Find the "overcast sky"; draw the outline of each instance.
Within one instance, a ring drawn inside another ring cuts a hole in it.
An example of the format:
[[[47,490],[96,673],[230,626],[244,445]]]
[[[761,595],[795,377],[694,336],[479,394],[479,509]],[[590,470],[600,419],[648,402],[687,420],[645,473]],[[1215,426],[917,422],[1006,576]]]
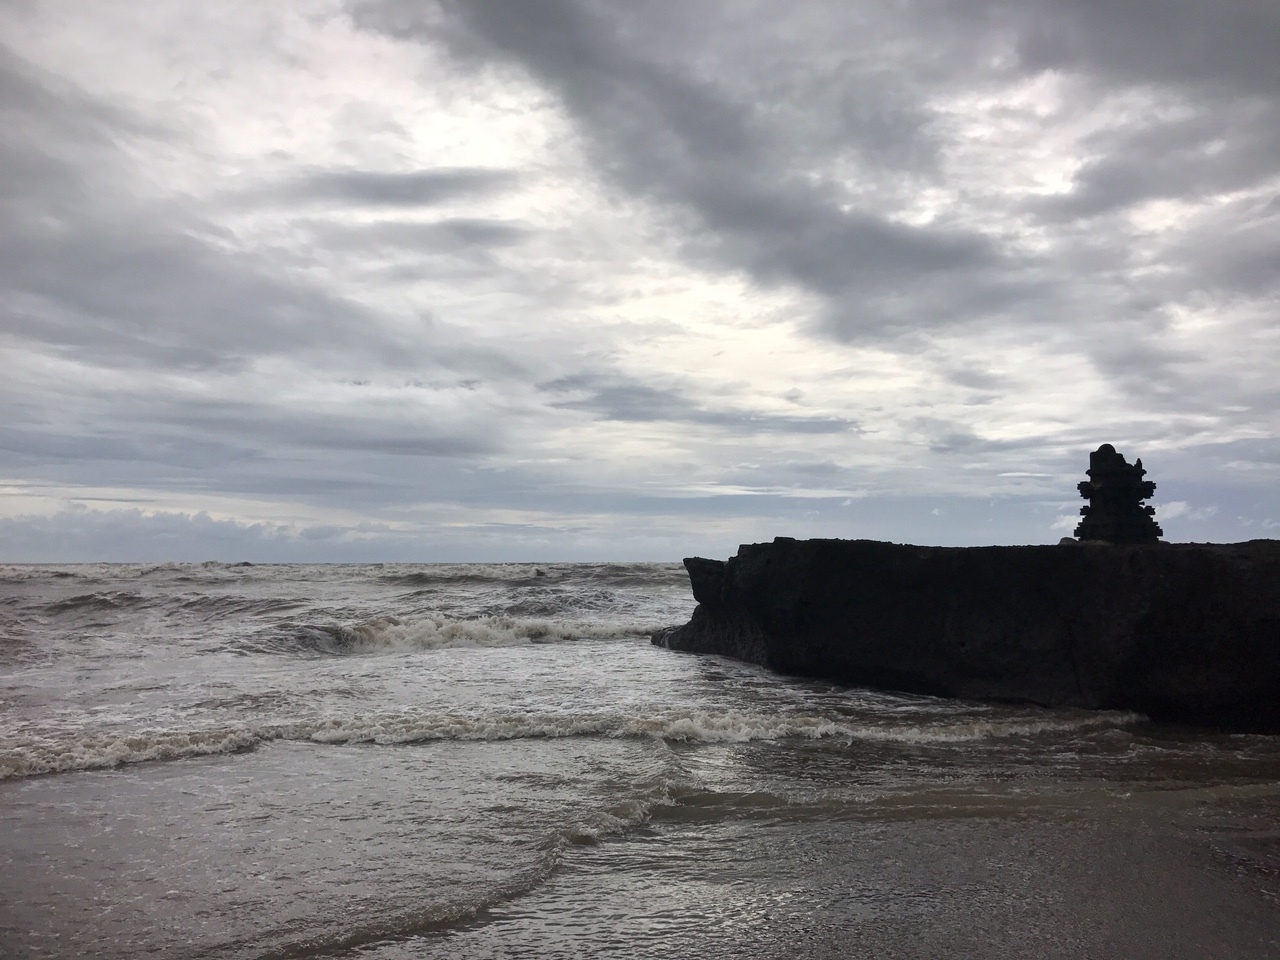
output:
[[[349,560],[676,559],[788,534],[954,545],[1054,542],[1074,528],[1089,451],[1105,441],[1146,465],[1167,540],[1240,540],[1276,535],[1280,512],[1280,9],[1276,0],[437,0],[228,0],[220,3],[0,0],[0,560]]]

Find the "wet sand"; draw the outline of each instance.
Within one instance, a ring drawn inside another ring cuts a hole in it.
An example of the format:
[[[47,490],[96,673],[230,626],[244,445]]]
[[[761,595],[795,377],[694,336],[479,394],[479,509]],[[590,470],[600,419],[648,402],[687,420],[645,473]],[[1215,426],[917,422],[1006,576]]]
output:
[[[486,914],[467,927],[374,949],[361,957],[590,957],[939,958],[1001,957],[1151,960],[1247,960],[1280,957],[1280,840],[1274,795],[1194,804],[1168,818],[1161,802],[1130,811],[1043,818],[1006,809],[1003,815],[824,823],[679,821],[682,811],[640,834],[579,852],[543,887]]]
[[[26,819],[23,835],[10,837],[0,879],[0,956],[14,960],[94,954],[220,957],[500,958],[628,957],[633,958],[975,958],[1005,957],[1152,960],[1280,957],[1280,785],[1263,781],[1166,789],[1105,783],[969,783],[920,785],[848,805],[782,803],[766,794],[721,792],[687,796],[626,832],[569,846],[549,875],[474,915],[439,925],[414,919],[410,903],[394,939],[343,949],[340,938],[298,936],[284,949],[269,937],[233,936],[227,922],[261,926],[267,917],[228,917],[218,883],[208,886],[208,928],[197,931],[201,904],[173,899],[166,883],[190,883],[214,865],[199,860],[165,862],[138,845],[146,833],[117,830],[108,846],[80,849],[90,830]],[[88,904],[99,903],[104,921],[116,913],[139,913],[128,929],[131,947],[50,906],[78,895]],[[411,872],[432,859],[432,848],[409,846],[395,856]],[[162,765],[128,775],[158,791],[175,767]],[[173,877],[134,877],[163,863]],[[94,777],[101,785],[126,782],[120,774]],[[42,874],[30,868],[38,861],[60,869]],[[379,890],[365,885],[361,894],[378,900]],[[404,897],[392,885],[380,897]],[[181,931],[200,935],[184,946]]]

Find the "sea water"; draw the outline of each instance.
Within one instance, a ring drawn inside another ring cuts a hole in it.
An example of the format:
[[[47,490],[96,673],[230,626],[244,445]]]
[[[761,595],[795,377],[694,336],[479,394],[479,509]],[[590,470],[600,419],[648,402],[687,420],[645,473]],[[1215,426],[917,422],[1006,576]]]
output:
[[[199,958],[328,957],[1280,957],[1280,739],[1157,726],[1138,715],[957,702],[843,687],[651,646],[650,632],[687,619],[694,605],[680,564],[238,565],[0,566],[0,957]]]

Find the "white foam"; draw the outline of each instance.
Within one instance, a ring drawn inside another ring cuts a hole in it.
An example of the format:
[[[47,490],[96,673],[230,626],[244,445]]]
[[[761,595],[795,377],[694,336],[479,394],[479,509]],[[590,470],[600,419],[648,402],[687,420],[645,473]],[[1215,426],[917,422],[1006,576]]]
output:
[[[820,715],[777,715],[715,710],[692,711],[662,710],[646,716],[632,719],[625,723],[622,734],[632,736],[646,736],[671,740],[706,742],[740,742],[797,737],[816,739],[850,734],[852,728]]]
[[[884,726],[856,724],[817,714],[768,714],[729,710],[682,710],[678,708],[656,708],[639,715],[596,712],[513,712],[504,714],[460,713],[432,714],[408,712],[368,717],[334,717],[321,722],[305,737],[317,742],[398,744],[435,740],[498,740],[584,736],[636,737],[708,743],[782,739],[793,737],[943,744],[1120,726],[1143,719],[1135,714],[1107,714],[1018,722],[985,721],[959,724]]]
[[[123,764],[236,752],[273,740],[300,740],[330,744],[404,744],[446,740],[495,741],[523,739],[552,739],[585,736],[630,737],[708,743],[743,742],[801,737],[811,739],[838,738],[850,741],[945,744],[1122,726],[1143,719],[1135,714],[1107,713],[1033,720],[899,726],[857,724],[819,714],[774,714],[727,710],[646,709],[642,706],[629,713],[578,711],[441,712],[409,711],[331,716],[287,723],[187,731],[157,730],[114,736],[67,736],[0,743],[0,779],[41,774],[105,768]]]
[[[1035,736],[1046,733],[1067,733],[1094,729],[1121,727],[1147,719],[1140,714],[1117,712],[1100,712],[1091,714],[1039,720],[999,721],[975,721],[964,723],[943,723],[895,727],[891,726],[863,728],[852,739],[929,744],[963,743],[989,739]]]
[[[252,730],[231,728],[205,731],[145,731],[134,734],[115,736],[71,736],[56,740],[42,738],[34,741],[0,747],[0,780],[32,775],[109,768],[123,764],[234,752],[253,747],[261,739]]]

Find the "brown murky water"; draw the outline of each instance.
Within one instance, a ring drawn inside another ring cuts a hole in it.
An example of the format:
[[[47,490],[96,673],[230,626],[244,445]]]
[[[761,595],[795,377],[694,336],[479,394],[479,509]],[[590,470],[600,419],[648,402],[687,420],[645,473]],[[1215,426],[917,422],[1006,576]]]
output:
[[[682,573],[672,565],[513,567],[220,568],[7,568],[0,588],[0,957],[53,957],[814,957],[1259,958],[1280,956],[1280,739],[1157,727],[1133,715],[1048,711],[890,696],[769,675],[748,666],[650,647],[645,631],[688,614]]]

